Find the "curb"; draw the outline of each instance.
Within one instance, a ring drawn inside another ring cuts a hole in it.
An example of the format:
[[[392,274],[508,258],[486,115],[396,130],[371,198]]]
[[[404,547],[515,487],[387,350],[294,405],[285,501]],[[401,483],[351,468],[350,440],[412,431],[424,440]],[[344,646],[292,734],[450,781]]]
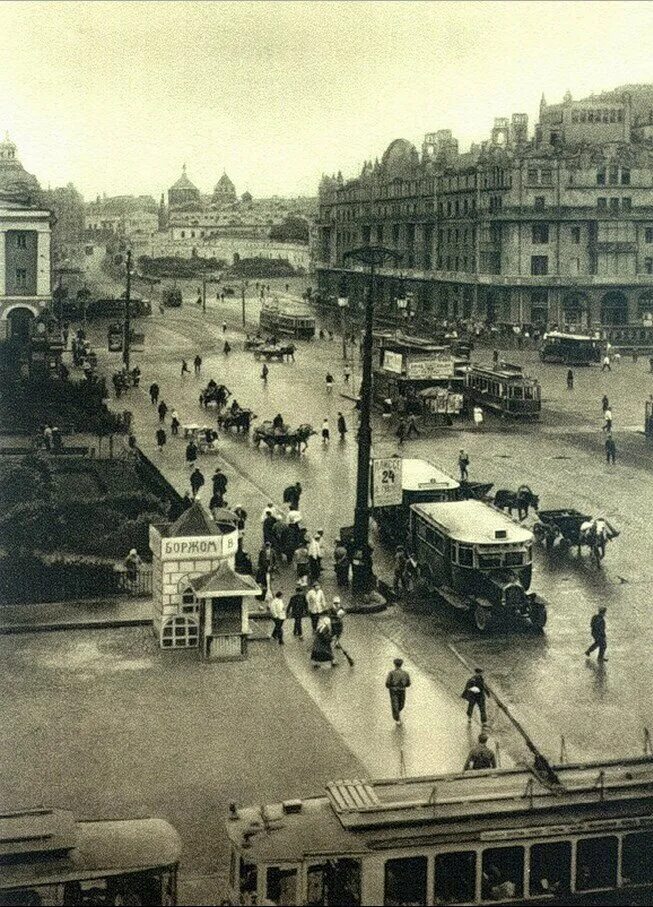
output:
[[[38,624],[20,624],[0,626],[0,636],[17,635],[26,633],[49,632],[72,630],[99,629],[110,629],[140,626],[151,626],[151,619],[134,618],[132,619],[113,619],[93,621],[88,620],[75,622]]]

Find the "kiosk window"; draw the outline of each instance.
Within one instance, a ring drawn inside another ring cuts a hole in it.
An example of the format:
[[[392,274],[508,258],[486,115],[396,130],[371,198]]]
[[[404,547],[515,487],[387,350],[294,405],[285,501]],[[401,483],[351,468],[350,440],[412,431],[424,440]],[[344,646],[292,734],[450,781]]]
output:
[[[344,858],[337,860],[332,860],[322,864],[310,866],[307,871],[307,891],[306,904],[312,907],[337,907],[345,904],[349,907],[359,907],[361,900],[361,875],[360,864],[358,860]]]
[[[504,901],[523,897],[524,847],[506,847],[488,849],[483,852],[482,867],[482,899],[492,901]]]
[[[644,832],[625,835],[622,846],[622,876],[624,884],[643,884],[653,882],[653,832]]]
[[[447,904],[468,903],[476,900],[476,852],[454,852],[440,854],[435,857],[435,875],[434,900],[435,904]]]
[[[615,836],[599,838],[591,838],[579,840],[577,846],[576,873],[576,889],[581,891],[616,887],[617,877],[617,858],[618,842]]]
[[[415,857],[387,860],[385,866],[384,905],[422,905],[426,905],[427,859],[424,855]]]
[[[529,892],[532,897],[543,896],[558,896],[570,892],[571,876],[571,842],[556,842],[552,843],[533,845],[530,851],[530,888]]]
[[[267,869],[266,884],[266,898],[278,905],[297,905],[297,868],[291,868],[271,867]]]

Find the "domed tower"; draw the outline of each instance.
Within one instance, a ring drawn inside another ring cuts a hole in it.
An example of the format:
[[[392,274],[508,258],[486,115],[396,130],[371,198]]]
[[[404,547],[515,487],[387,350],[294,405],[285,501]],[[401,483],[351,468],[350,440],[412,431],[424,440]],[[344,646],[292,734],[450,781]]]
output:
[[[212,201],[214,205],[226,205],[234,203],[237,197],[235,186],[224,170],[223,173],[216,185],[213,192]]]
[[[25,199],[36,194],[40,191],[40,185],[36,177],[25,170],[16,156],[16,146],[6,133],[5,138],[0,144],[0,192],[21,199]]]
[[[189,179],[186,172],[186,164],[183,164],[181,177],[172,185],[168,191],[168,202],[169,208],[192,210],[201,209],[201,198],[199,190]]]

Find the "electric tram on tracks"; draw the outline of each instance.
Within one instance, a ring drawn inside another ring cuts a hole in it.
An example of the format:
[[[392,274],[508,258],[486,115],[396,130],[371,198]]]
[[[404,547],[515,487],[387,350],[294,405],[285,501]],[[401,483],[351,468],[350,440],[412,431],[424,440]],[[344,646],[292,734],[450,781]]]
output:
[[[525,376],[520,366],[502,362],[493,368],[474,364],[464,369],[464,396],[469,403],[491,410],[504,417],[536,420],[540,418],[541,406],[541,389],[538,380]]]
[[[653,760],[648,757],[548,766],[493,769],[435,776],[373,781],[351,780],[328,784],[324,795],[263,806],[231,807],[227,828],[231,846],[229,884],[231,904],[326,905],[333,907],[366,907],[370,905],[545,905],[651,905],[653,897]]]

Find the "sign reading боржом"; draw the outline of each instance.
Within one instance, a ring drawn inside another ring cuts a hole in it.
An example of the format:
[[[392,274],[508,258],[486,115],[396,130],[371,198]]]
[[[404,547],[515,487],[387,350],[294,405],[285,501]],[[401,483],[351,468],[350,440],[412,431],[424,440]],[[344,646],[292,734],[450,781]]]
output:
[[[214,536],[200,536],[161,538],[161,560],[180,560],[198,558],[204,558],[228,556],[235,553],[237,545],[237,533],[231,533],[226,535]]]

